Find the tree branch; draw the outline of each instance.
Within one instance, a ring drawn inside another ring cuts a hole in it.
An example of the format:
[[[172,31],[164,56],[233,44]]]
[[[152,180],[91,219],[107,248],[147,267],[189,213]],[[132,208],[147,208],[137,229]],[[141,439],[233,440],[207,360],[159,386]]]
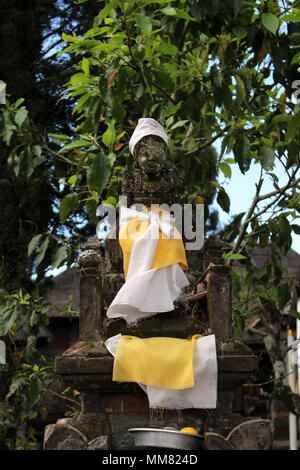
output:
[[[262,167],[261,170],[259,181],[257,185],[256,186],[256,192],[251,205],[249,209],[245,220],[241,228],[241,230],[237,241],[232,251],[232,253],[237,253],[238,250],[242,242],[247,229],[249,223],[249,219],[250,219],[255,209],[258,202],[258,199],[261,188],[263,182],[262,175]],[[229,259],[228,262],[229,265],[234,261]]]
[[[257,202],[261,202],[260,201],[268,198],[273,196],[277,194],[277,197],[261,210],[255,214],[247,220],[247,224],[251,223],[254,220],[262,214],[264,213],[278,201],[282,196],[287,189],[290,189],[299,183],[300,179],[298,179],[293,182],[289,183],[284,187],[277,190],[273,192],[257,198]]]
[[[185,23],[184,27],[181,34],[178,44],[178,50],[181,51],[183,47],[184,43],[184,41],[185,37],[190,25],[190,20],[187,20]]]
[[[297,186],[300,181],[300,179],[294,180],[295,175],[298,170],[298,167],[290,177],[288,182],[285,186],[274,191],[260,196],[259,193],[263,182],[262,175],[262,168],[261,171],[259,182],[257,185],[255,197],[254,197],[243,224],[238,238],[236,243],[232,251],[233,253],[237,253],[240,246],[244,238],[247,229],[249,224],[250,223],[262,214],[264,213],[278,201],[287,190],[293,188],[291,187]],[[258,203],[276,195],[278,196],[271,201],[268,205],[258,212],[254,214],[255,209]],[[232,260],[228,260],[228,264],[232,264]]]
[[[48,152],[49,152],[54,156],[57,158],[58,158],[66,163],[73,165],[77,165],[77,163],[71,160],[59,153],[49,148],[47,144],[45,144],[45,146]]]
[[[283,195],[287,189],[289,189],[299,184],[300,180],[300,178],[297,178],[299,179],[293,181],[294,178],[298,170],[297,168],[296,172],[295,170],[292,176],[291,174],[289,178],[289,183],[288,183],[283,187],[266,194],[258,197],[258,201],[261,201],[271,197],[277,194]]]
[[[208,147],[213,143],[219,138],[223,136],[230,128],[231,126],[227,125],[229,126],[227,126],[217,134],[209,140],[205,142],[205,143],[201,145],[195,150],[190,151],[185,154],[185,157],[188,157],[201,151]]]

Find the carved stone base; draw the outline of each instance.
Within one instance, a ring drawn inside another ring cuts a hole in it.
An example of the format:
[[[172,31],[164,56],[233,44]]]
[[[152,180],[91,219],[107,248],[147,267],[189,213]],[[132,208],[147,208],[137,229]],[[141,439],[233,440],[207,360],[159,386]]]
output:
[[[228,434],[226,438],[219,434],[212,432],[208,432],[204,434],[206,446],[206,450],[271,450],[273,442],[273,426],[271,421],[266,419],[249,419],[251,420],[245,421],[237,426]]]
[[[43,446],[44,450],[110,450],[110,440],[109,435],[101,435],[94,439],[89,441],[84,433],[69,423],[73,424],[72,420],[60,420],[55,424],[51,424],[45,427],[44,444]],[[63,423],[62,421],[67,421],[67,423]]]

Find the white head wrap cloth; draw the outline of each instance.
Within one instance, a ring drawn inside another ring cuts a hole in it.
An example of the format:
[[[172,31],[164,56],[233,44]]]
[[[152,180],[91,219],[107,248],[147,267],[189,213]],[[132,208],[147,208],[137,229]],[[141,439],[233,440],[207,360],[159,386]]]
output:
[[[151,118],[140,118],[136,127],[129,142],[129,149],[133,156],[135,146],[142,138],[148,135],[154,135],[158,136],[164,140],[167,145],[168,143],[168,137],[166,133],[160,123],[158,123],[155,119]]]

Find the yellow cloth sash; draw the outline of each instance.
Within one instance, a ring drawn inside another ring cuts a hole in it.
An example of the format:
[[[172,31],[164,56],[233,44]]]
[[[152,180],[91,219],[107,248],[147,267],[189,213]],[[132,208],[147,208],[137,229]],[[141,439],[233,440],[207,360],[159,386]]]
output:
[[[159,230],[159,237],[155,254],[150,269],[165,267],[174,264],[179,263],[182,269],[187,270],[187,263],[185,251],[181,236],[175,225],[174,230],[176,238],[169,239],[163,236],[161,230]],[[119,241],[123,254],[123,267],[126,280],[132,247],[136,239],[140,237],[147,229],[151,222],[148,220],[141,221],[136,215],[128,224],[124,224],[120,229],[119,234]],[[165,211],[161,211],[161,213],[166,213]],[[151,210],[149,207],[147,211]]]
[[[161,388],[180,390],[190,388],[194,386],[193,359],[195,347],[195,341],[202,335],[194,335],[191,340],[166,337],[139,338],[134,336],[122,335],[118,344],[115,356],[113,370],[113,381],[122,382],[133,382]]]

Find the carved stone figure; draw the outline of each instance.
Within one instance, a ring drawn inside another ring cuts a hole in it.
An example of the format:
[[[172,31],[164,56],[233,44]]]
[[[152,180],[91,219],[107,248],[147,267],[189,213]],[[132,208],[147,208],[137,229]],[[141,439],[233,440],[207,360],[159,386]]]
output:
[[[155,315],[162,312],[169,312],[174,310],[174,302],[180,295],[183,288],[187,286],[189,282],[183,270],[187,269],[186,255],[181,235],[175,226],[175,219],[170,210],[173,203],[178,203],[178,186],[168,170],[166,163],[166,155],[168,139],[166,132],[158,122],[151,118],[140,118],[129,142],[129,147],[139,171],[135,173],[126,172],[123,183],[122,196],[127,196],[127,200],[121,202],[119,224],[119,240],[123,255],[123,267],[125,278],[125,282],[111,303],[107,311],[107,318],[123,318],[130,324],[136,323],[137,320]],[[169,207],[159,207],[166,203]]]
[[[161,137],[152,134],[144,136],[135,146],[133,153],[135,162],[135,166],[139,172],[133,173],[125,169],[122,185],[122,195],[127,197],[127,206],[129,207],[133,204],[142,204],[148,207],[152,204],[166,204],[171,205],[175,203],[180,203],[183,196],[183,186],[176,180],[174,172],[169,169],[166,162],[167,145]]]

